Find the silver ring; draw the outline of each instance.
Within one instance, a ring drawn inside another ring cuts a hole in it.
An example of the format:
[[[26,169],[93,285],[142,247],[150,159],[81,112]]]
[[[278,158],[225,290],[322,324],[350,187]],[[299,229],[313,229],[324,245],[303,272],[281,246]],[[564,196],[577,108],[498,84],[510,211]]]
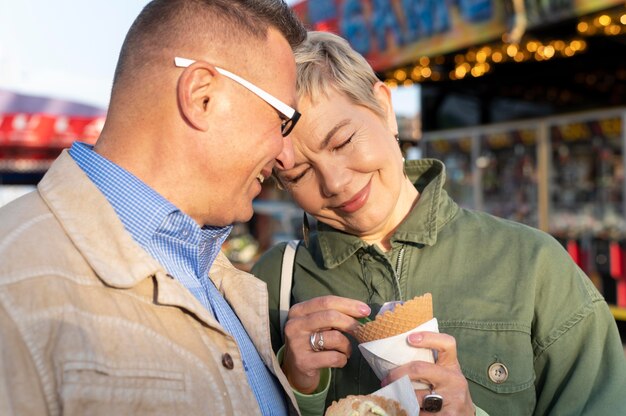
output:
[[[318,352],[323,351],[324,349],[324,340],[322,332],[317,331],[312,333],[311,333],[309,341],[311,347],[313,351]]]
[[[437,413],[442,409],[443,405],[443,397],[435,392],[434,390],[431,390],[430,394],[426,395],[423,400],[422,409],[427,412],[433,413]]]

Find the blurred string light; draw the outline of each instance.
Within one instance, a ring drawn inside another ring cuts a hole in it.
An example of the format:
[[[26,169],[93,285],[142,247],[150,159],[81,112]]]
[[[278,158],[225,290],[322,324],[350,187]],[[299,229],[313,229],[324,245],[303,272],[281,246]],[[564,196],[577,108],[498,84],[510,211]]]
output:
[[[606,13],[606,12],[586,17],[580,20],[577,26],[578,33],[584,36],[595,36],[599,35],[612,36],[626,34],[626,10],[623,9],[612,13]]]
[[[417,59],[413,65],[399,68],[384,74],[385,83],[391,87],[404,86],[427,81],[456,80],[481,77],[493,70],[496,65],[508,62],[520,63],[530,61],[546,61],[557,58],[568,58],[585,51],[588,45],[584,38],[590,36],[613,36],[626,34],[626,10],[621,8],[611,14],[605,12],[581,18],[577,25],[578,36],[566,39],[538,40],[525,35],[519,43],[507,43],[505,34],[500,41],[470,48],[464,53],[460,53],[450,57],[442,56],[431,57],[423,56]]]
[[[494,65],[508,62],[545,61],[555,58],[564,58],[571,57],[586,50],[587,43],[582,37],[567,40],[559,39],[544,41],[533,39],[523,39],[520,44],[507,44],[502,42],[469,48],[466,52],[454,55],[451,59],[441,56],[431,58],[423,56],[412,66],[402,67],[385,74],[385,82],[392,87],[428,81],[453,80],[458,80],[470,77],[480,77],[493,70]],[[451,63],[452,69],[445,69],[451,67],[445,63]]]

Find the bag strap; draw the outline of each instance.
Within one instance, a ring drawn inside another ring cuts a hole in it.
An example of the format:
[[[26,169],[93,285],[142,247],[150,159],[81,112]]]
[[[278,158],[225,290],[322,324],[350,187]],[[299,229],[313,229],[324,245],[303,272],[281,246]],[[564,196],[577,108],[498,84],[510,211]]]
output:
[[[287,244],[283,256],[281,271],[280,287],[279,308],[280,327],[281,335],[284,339],[283,331],[286,322],[291,300],[291,292],[293,277],[293,273],[296,253],[301,240],[290,240]]]

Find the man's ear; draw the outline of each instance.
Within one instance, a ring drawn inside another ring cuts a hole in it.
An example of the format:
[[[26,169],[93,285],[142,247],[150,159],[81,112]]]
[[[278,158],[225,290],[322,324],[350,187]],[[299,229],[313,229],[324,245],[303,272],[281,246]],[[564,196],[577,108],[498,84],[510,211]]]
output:
[[[209,127],[209,103],[212,98],[212,84],[217,73],[214,66],[207,63],[200,62],[196,62],[184,69],[179,79],[177,89],[178,101],[181,113],[187,122],[195,128],[202,131],[206,131]]]
[[[373,89],[374,95],[385,114],[385,119],[389,128],[394,134],[398,134],[398,129],[396,117],[394,112],[392,103],[391,92],[388,86],[382,82],[379,81],[374,84]]]

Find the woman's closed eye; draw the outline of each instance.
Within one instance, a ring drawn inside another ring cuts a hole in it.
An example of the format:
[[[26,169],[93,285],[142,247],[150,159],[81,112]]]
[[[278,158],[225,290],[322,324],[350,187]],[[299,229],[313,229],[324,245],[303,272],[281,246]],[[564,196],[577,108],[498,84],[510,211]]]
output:
[[[307,167],[307,168],[300,172],[296,174],[292,175],[282,175],[281,174],[280,179],[283,184],[287,186],[292,186],[296,184],[310,171],[310,167]]]
[[[337,146],[332,149],[334,151],[341,150],[351,143],[356,133],[357,132],[353,133],[348,137],[348,139],[342,142]]]

